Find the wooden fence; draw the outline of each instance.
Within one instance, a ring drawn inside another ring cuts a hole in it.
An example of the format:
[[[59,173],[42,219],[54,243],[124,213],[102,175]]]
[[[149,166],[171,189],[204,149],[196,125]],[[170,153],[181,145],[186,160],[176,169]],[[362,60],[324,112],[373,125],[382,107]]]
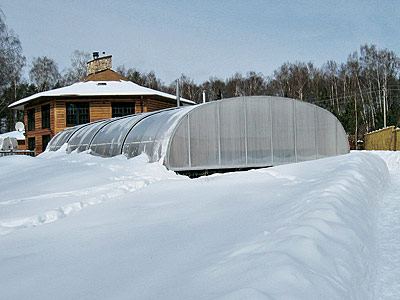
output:
[[[390,126],[364,135],[364,150],[388,150],[393,151],[400,150],[400,128],[395,128],[394,126]]]

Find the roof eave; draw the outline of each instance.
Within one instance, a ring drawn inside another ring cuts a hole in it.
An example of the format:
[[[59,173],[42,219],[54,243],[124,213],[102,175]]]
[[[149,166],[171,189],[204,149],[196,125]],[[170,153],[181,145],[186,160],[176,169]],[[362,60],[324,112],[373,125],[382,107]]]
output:
[[[11,104],[7,107],[15,110],[24,110],[24,104],[16,105],[17,106],[12,106],[12,104]]]
[[[70,94],[48,95],[39,95],[40,93],[19,100],[12,103],[8,106],[10,108],[19,110],[23,110],[26,104],[38,99],[43,98],[51,97],[52,98],[60,98],[71,97],[75,98],[84,97],[95,97],[100,95],[96,94]],[[142,94],[142,96],[151,96],[155,96],[172,100],[176,100],[176,98],[171,95],[161,95],[157,93],[150,93],[148,94]],[[141,96],[140,94],[132,94],[126,93],[128,94],[105,94],[100,96],[103,96],[117,97],[120,96]],[[180,101],[188,104],[194,105],[196,104],[194,101],[182,98],[181,97]]]

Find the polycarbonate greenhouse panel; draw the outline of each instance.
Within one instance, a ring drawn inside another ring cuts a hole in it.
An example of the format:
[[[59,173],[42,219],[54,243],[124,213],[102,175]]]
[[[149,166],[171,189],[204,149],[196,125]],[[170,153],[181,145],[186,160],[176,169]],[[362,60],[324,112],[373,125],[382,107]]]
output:
[[[82,127],[86,126],[88,124],[83,124],[85,125],[80,125],[65,129],[54,136],[50,141],[46,149],[49,149],[49,151],[56,151],[60,149],[65,143],[67,143],[72,134]]]
[[[142,119],[154,113],[143,113],[145,114],[140,114],[121,117],[115,119],[111,122],[101,128],[94,138],[90,145],[90,149],[96,154],[102,156],[115,156],[121,154],[123,143],[130,130]]]
[[[271,107],[272,111],[272,130],[273,160],[273,164],[278,164],[291,163],[296,161],[295,154],[295,135],[294,126],[295,122],[294,115],[294,104],[295,102],[289,99],[281,98],[272,98],[272,103]]]
[[[99,121],[93,122],[88,125],[81,128],[74,132],[74,133],[70,138],[68,142],[67,152],[71,152],[75,150],[79,152],[85,151],[89,149],[89,147],[90,143],[98,131],[106,124],[113,121],[112,120],[108,119],[107,119]]]
[[[219,115],[217,102],[209,102],[211,105],[201,105],[188,114],[189,120],[188,138],[189,144],[188,146],[189,150],[189,160],[190,162],[189,169],[205,168],[203,166],[210,166],[210,168],[215,168],[220,166],[220,148],[219,125]]]
[[[174,134],[174,138],[171,143],[170,148],[170,154],[169,159],[171,164],[176,166],[180,168],[189,168],[191,164],[189,160],[189,138],[190,136],[188,132],[189,124],[188,126],[189,120],[189,116],[187,115],[182,119],[181,123],[178,127]]]
[[[311,160],[317,158],[316,151],[316,135],[315,112],[315,105],[305,105],[301,102],[295,101],[296,115],[295,121],[296,123],[296,145],[297,149],[296,153],[298,162],[303,161]]]
[[[177,123],[181,118],[185,116],[185,113],[193,108],[189,106],[179,109],[170,109],[158,112],[143,119],[134,126],[127,136],[124,143],[123,152],[127,157],[131,157],[136,156],[144,152],[148,155],[150,162],[159,161],[165,154],[166,148]]]
[[[219,122],[221,157],[220,165],[229,167],[233,165],[243,165],[247,164],[246,126],[245,109],[245,100],[240,101],[223,101],[219,102]]]
[[[337,155],[340,155],[345,154],[349,152],[349,145],[347,137],[346,139],[342,138],[347,136],[347,135],[339,120],[336,120],[337,126],[336,138],[337,144]]]
[[[146,152],[150,162],[162,161],[168,169],[178,171],[227,169],[237,169],[255,167],[264,167],[309,160],[348,153],[349,147],[346,134],[342,126],[335,116],[323,109],[305,102],[281,97],[263,96],[254,96],[250,97],[240,97],[214,101],[199,105],[176,108],[106,120],[79,127],[67,129],[56,136],[50,143],[50,150],[57,150],[67,141],[69,151],[91,149],[93,154],[104,156],[114,156],[122,153],[129,157],[133,157]]]
[[[171,116],[175,114],[175,111],[168,111],[155,116],[149,117],[144,120],[137,125],[133,129],[128,136],[125,144],[137,144],[138,148],[138,153],[144,152],[150,157],[150,161],[154,161],[158,160],[160,153],[158,152],[159,150],[155,145],[160,142],[160,137],[159,132],[160,130],[168,120]]]
[[[316,150],[317,154],[317,158],[321,158],[333,156],[337,155],[337,143],[336,139],[337,129],[336,127],[337,123],[337,119],[331,114],[327,111],[321,108],[317,107],[316,110],[316,137],[317,145]]]
[[[256,97],[250,101],[245,101],[246,105],[246,114],[247,146],[247,162],[249,166],[256,165],[254,166],[263,165],[272,165],[272,117],[270,108],[271,102],[271,98],[260,98]]]

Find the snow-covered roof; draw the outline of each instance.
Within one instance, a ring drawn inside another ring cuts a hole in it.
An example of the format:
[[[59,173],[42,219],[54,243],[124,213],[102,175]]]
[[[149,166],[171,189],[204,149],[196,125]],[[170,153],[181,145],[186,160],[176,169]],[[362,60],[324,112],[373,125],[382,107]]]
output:
[[[10,108],[18,108],[22,109],[25,104],[30,101],[42,97],[81,96],[148,96],[155,95],[175,100],[176,96],[163,92],[144,87],[129,81],[90,81],[88,82],[79,82],[65,87],[38,93],[33,95],[19,100],[9,105]],[[189,104],[195,104],[195,102],[187,99],[181,98],[181,102]]]
[[[2,138],[3,139],[8,137],[15,138],[18,140],[25,140],[25,136],[24,136],[23,132],[17,131],[10,131],[12,132],[8,132],[6,133],[0,134],[0,138]]]

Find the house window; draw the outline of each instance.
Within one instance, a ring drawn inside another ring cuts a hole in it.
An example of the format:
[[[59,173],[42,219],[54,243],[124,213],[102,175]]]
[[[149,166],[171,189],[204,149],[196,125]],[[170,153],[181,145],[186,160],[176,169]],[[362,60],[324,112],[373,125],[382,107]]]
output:
[[[29,139],[28,137],[28,150],[35,150],[35,139],[34,137],[30,137]]]
[[[50,105],[45,105],[41,107],[42,117],[42,128],[50,128]]]
[[[80,124],[88,123],[90,120],[89,107],[89,103],[85,102],[86,103],[66,103],[66,127],[73,126]]]
[[[133,102],[112,102],[112,117],[119,117],[127,115],[130,115],[135,113],[135,103]]]
[[[45,150],[50,140],[50,135],[43,135],[42,138],[42,151],[46,151]]]
[[[34,108],[32,109],[27,110],[28,124],[28,131],[36,130],[35,129],[35,110]]]

